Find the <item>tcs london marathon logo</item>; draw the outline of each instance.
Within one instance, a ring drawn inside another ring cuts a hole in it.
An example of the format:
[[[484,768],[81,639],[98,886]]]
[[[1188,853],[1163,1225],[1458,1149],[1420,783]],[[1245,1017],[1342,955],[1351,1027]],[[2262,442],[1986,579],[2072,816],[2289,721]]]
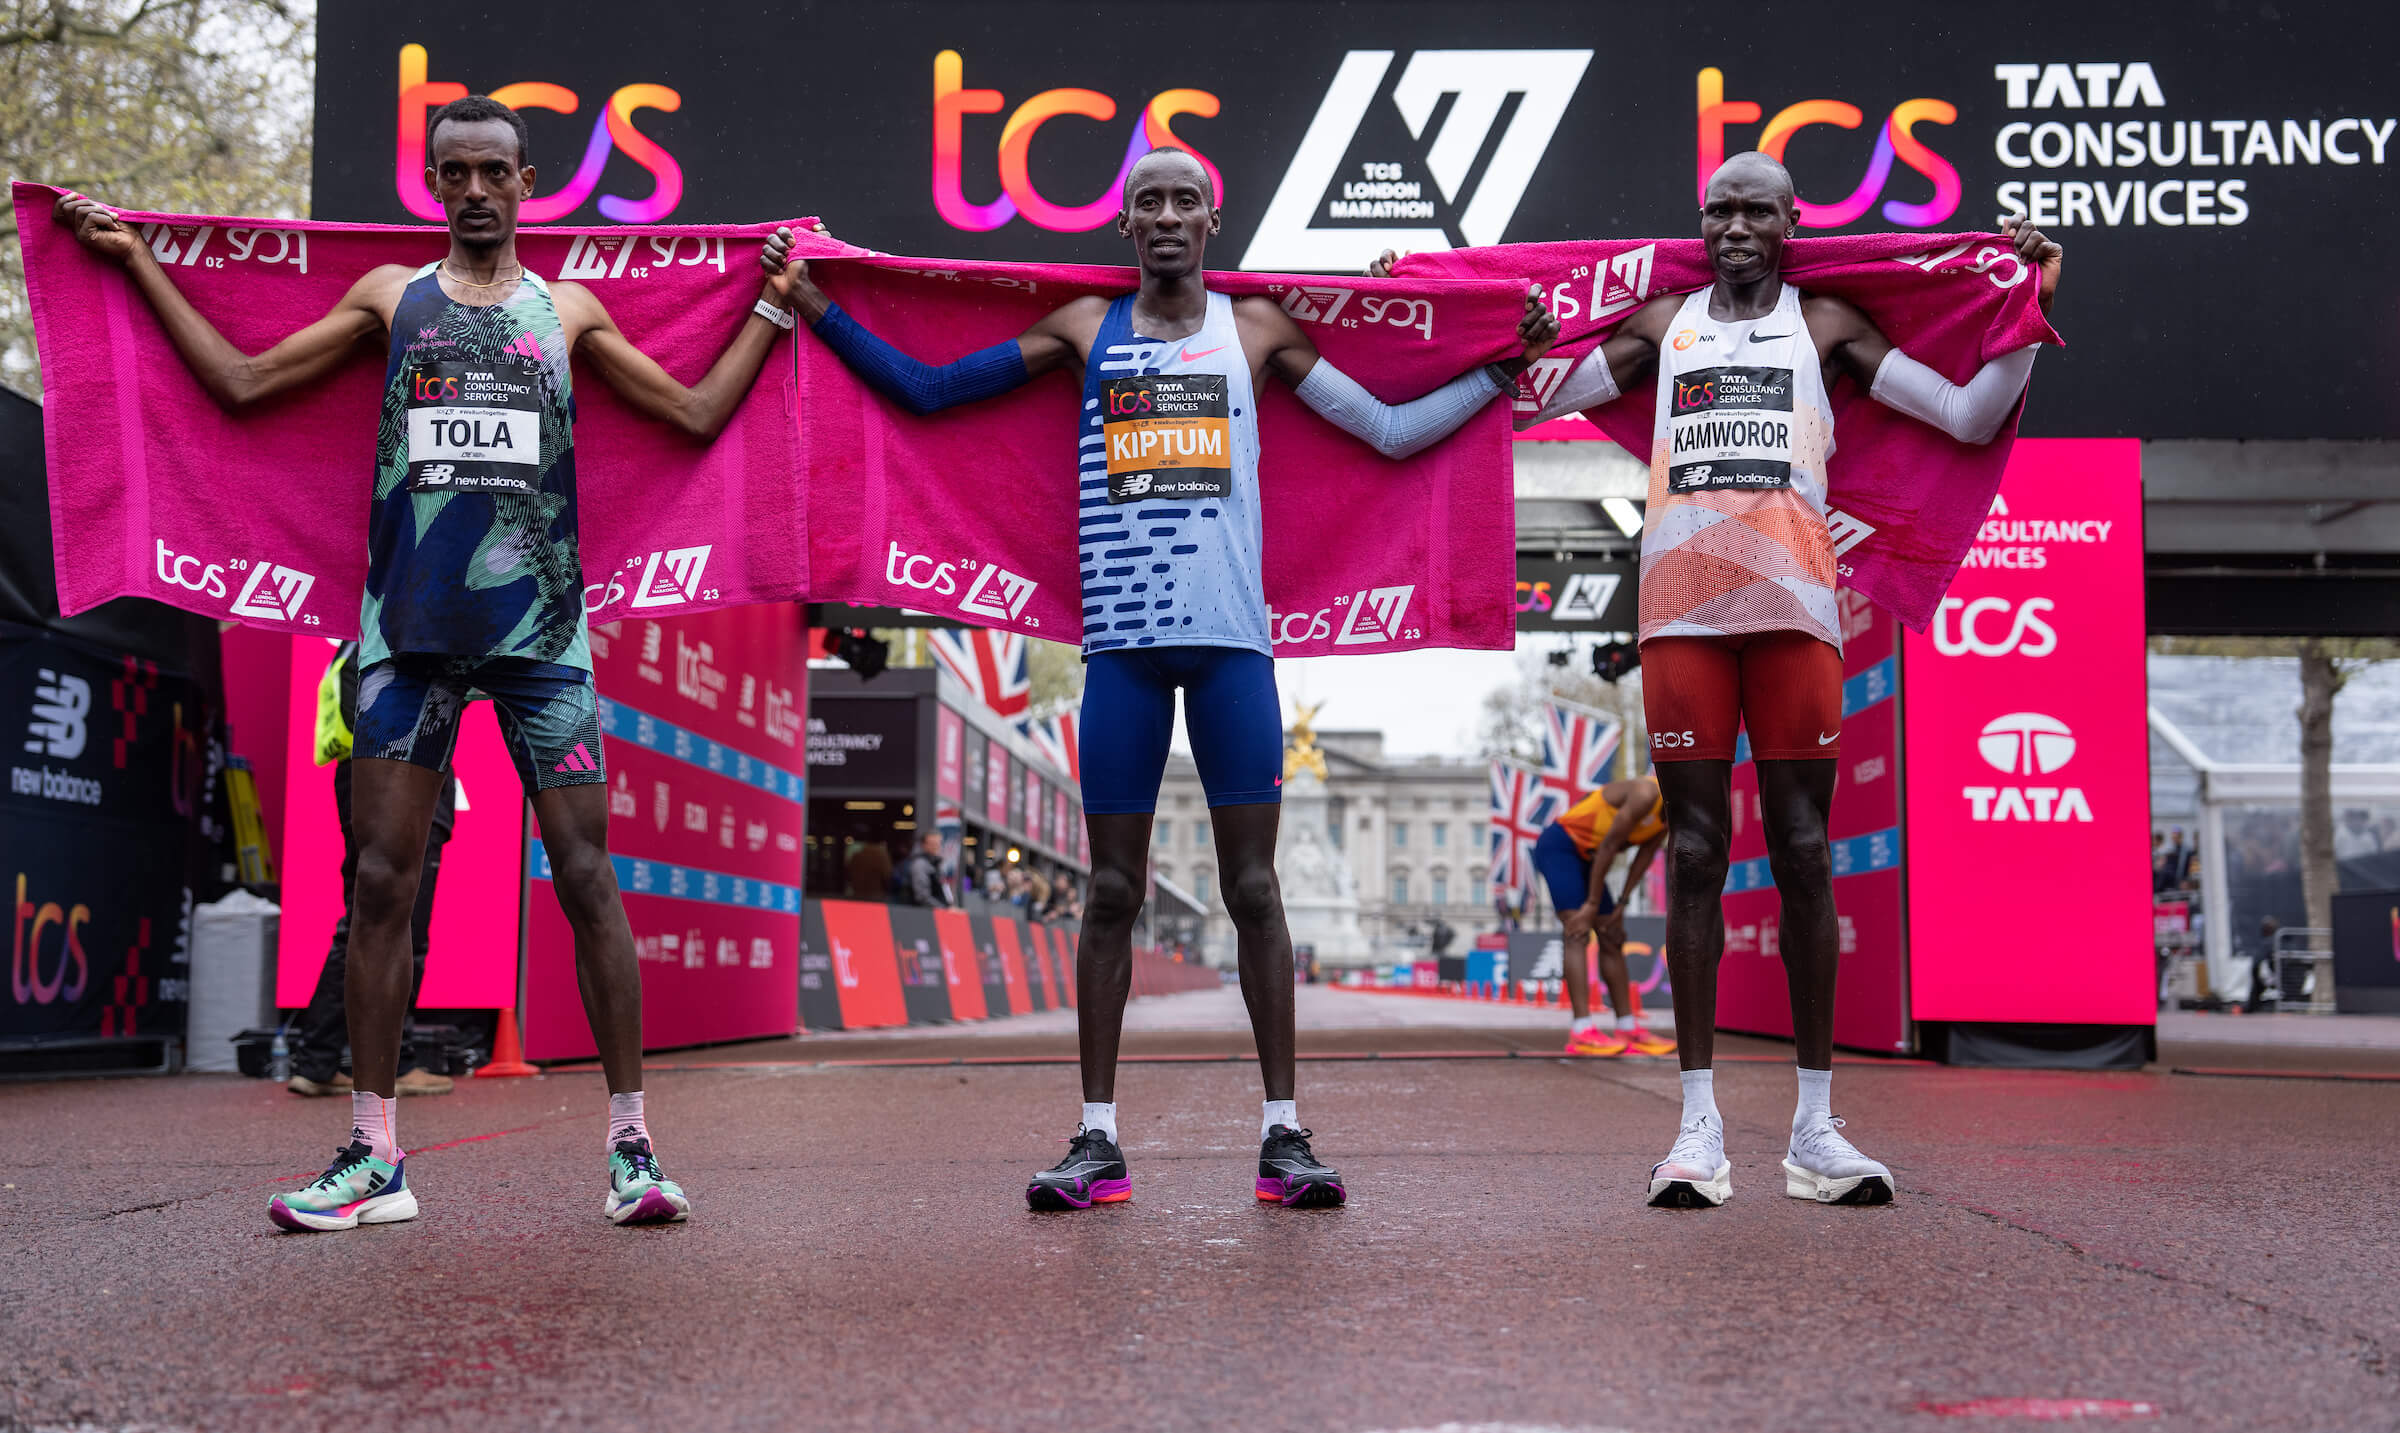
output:
[[[612,151],[620,151],[652,176],[653,191],[641,199],[603,193],[596,202],[599,212],[612,223],[651,224],[667,218],[679,204],[683,190],[682,167],[667,150],[635,128],[634,115],[643,108],[673,113],[683,105],[679,91],[657,83],[631,83],[616,89],[594,113],[589,136],[572,174],[558,190],[526,200],[519,213],[522,223],[539,224],[565,218],[581,207],[597,187]],[[471,93],[464,83],[430,80],[428,49],[413,42],[400,48],[398,75],[398,120],[395,140],[394,187],[401,204],[417,218],[438,222],[445,217],[441,206],[426,186],[426,118],[432,110]],[[552,82],[522,81],[491,89],[490,97],[513,108],[574,116],[584,111],[578,92]]]

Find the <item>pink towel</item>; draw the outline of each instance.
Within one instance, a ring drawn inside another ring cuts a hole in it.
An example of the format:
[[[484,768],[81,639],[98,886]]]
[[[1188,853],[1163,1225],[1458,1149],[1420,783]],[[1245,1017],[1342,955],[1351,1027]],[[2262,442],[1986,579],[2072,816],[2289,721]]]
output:
[[[1837,450],[1829,465],[1830,498],[1844,581],[1920,630],[1925,629],[1988,511],[2016,434],[2017,412],[1989,445],[1969,445],[1870,400],[1857,384],[1832,384]],[[1994,235],[1871,234],[1793,240],[1787,246],[1783,275],[1806,292],[1841,296],[1859,305],[1897,346],[1952,381],[1963,383],[1992,357],[2038,342],[2060,342],[2036,303],[2037,277],[2015,260],[2006,240]],[[1398,266],[1403,274],[1535,280],[1561,317],[1562,335],[1552,359],[1580,359],[1650,296],[1698,290],[1714,281],[1701,244],[1695,239],[1598,241],[1500,246],[1410,255]],[[1656,385],[1653,377],[1591,416],[1604,432],[1647,464],[1652,452]],[[1551,360],[1528,383],[1546,395],[1564,378],[1569,364]]]
[[[919,420],[874,395],[822,346],[804,336],[776,356],[722,438],[701,447],[631,413],[587,372],[579,375],[578,471],[587,602],[594,620],[804,598],[901,605],[1070,642],[1080,633],[1075,533],[1078,381],[1056,376],[1001,399]],[[46,215],[56,190],[16,186],[47,394],[46,424],[62,610],[132,594],[262,627],[354,634],[365,567],[365,525],[383,362],[368,352],[318,389],[234,418],[210,403],[120,269],[85,252]],[[1392,463],[1307,413],[1279,383],[1261,401],[1267,584],[1283,655],[1513,644],[1514,509],[1507,408],[1496,401],[1440,446]],[[438,260],[445,248],[439,229],[131,214],[186,295],[238,345],[255,352],[322,314],[371,266]],[[628,334],[686,383],[705,372],[756,296],[759,226],[524,230],[519,253],[536,274],[588,282]],[[1385,399],[1409,398],[1513,348],[1522,282],[1293,279],[1231,273],[1211,278],[1230,293],[1275,295],[1340,366]],[[871,328],[932,362],[1012,337],[1071,295],[1129,290],[1131,270],[894,259],[802,234],[820,282]]]
[[[121,268],[82,249],[49,215],[58,190],[20,182],[14,188],[45,385],[45,427],[61,611],[72,614],[119,596],[140,596],[253,626],[355,636],[367,556],[366,531],[386,355],[365,349],[326,383],[236,416],[223,413],[206,396]],[[580,530],[588,606],[595,621],[794,598],[806,587],[792,365],[786,341],[716,443],[700,446],[629,410],[587,369],[576,374]],[[442,229],[128,213],[183,293],[238,346],[254,354],[323,315],[371,267],[436,262],[448,249]],[[697,382],[733,335],[759,292],[758,247],[771,225],[731,227],[547,228],[522,233],[518,252],[533,273],[589,283],[622,328],[679,380]]]
[[[808,341],[798,351],[808,487],[812,596],[910,608],[1071,643],[1079,637],[1077,438],[1083,374],[1052,373],[1007,396],[918,419],[865,387],[828,348]],[[1513,645],[1514,501],[1507,404],[1497,399],[1447,440],[1407,460],[1390,461],[1310,413],[1280,380],[1268,379],[1259,396],[1265,587],[1279,657],[1450,647],[1505,649]],[[1474,365],[1514,353],[1524,282],[1331,279],[1211,272],[1212,290],[1277,298],[1329,360],[1387,402],[1417,397]],[[1016,335],[1079,294],[1119,295],[1137,287],[1135,270],[1091,266],[935,261],[875,255],[812,237],[802,247],[816,281],[866,327],[916,358],[939,364]]]

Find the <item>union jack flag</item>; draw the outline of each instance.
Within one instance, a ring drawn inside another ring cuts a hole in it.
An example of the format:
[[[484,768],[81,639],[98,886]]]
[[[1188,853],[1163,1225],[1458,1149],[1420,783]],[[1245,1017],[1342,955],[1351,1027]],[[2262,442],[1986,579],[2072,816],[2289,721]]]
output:
[[[1555,793],[1544,785],[1541,773],[1526,765],[1503,758],[1490,762],[1490,884],[1496,895],[1530,890],[1534,880],[1533,847],[1545,827],[1563,810]]]
[[[1546,705],[1541,783],[1557,800],[1561,811],[1606,783],[1608,765],[1621,743],[1623,726],[1615,717],[1573,702],[1554,699]]]
[[[1012,722],[1024,718],[1032,700],[1026,636],[979,627],[966,629],[935,629],[931,634],[932,651],[937,661],[997,715]]]
[[[1078,715],[1075,711],[1066,711],[1048,718],[1020,723],[1020,729],[1044,756],[1076,782],[1080,782]]]

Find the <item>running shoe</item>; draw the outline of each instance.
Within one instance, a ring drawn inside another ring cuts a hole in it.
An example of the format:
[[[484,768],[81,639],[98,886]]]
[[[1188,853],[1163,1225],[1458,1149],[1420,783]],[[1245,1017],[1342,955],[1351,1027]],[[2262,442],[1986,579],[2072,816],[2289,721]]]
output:
[[[1025,1196],[1030,1210],[1051,1212],[1085,1209],[1097,1204],[1128,1202],[1131,1198],[1129,1171],[1120,1149],[1104,1131],[1079,1128],[1065,1157],[1056,1165],[1033,1175]]]
[[[1683,1123],[1666,1159],[1655,1166],[1649,1184],[1648,1203],[1653,1207],[1694,1209],[1721,1206],[1731,1195],[1730,1163],[1724,1158],[1722,1122],[1717,1117],[1702,1115]]]
[[[338,1071],[325,1080],[316,1080],[296,1072],[287,1080],[286,1088],[293,1094],[308,1097],[326,1097],[354,1092],[354,1083],[350,1075]]]
[[[1644,1027],[1636,1027],[1630,1030],[1621,1030],[1617,1033],[1625,1040],[1626,1053],[1647,1056],[1662,1056],[1675,1053],[1677,1046],[1676,1041],[1659,1035]]]
[[[688,1220],[692,1203],[677,1184],[663,1175],[646,1138],[618,1140],[610,1156],[611,1189],[604,1208],[609,1221],[620,1226],[659,1224]]]
[[[1563,1052],[1568,1056],[1615,1057],[1625,1054],[1628,1047],[1625,1038],[1618,1031],[1594,1029],[1571,1030]]]
[[[451,1093],[454,1087],[453,1078],[417,1066],[398,1075],[394,1094],[401,1096],[443,1095]]]
[[[1316,1161],[1309,1143],[1311,1131],[1281,1125],[1273,1126],[1262,1143],[1255,1189],[1257,1199],[1295,1208],[1340,1206],[1346,1202],[1346,1190],[1338,1173]]]
[[[1862,1155],[1840,1132],[1846,1121],[1825,1115],[1794,1131],[1783,1167],[1787,1177],[1787,1195],[1826,1204],[1866,1206],[1890,1204],[1894,1194],[1889,1168]]]
[[[407,1221],[419,1215],[419,1205],[404,1179],[405,1157],[389,1165],[373,1157],[366,1142],[355,1140],[341,1150],[326,1171],[302,1190],[274,1195],[270,1202],[270,1218],[278,1227],[297,1232],[350,1230],[358,1225]]]

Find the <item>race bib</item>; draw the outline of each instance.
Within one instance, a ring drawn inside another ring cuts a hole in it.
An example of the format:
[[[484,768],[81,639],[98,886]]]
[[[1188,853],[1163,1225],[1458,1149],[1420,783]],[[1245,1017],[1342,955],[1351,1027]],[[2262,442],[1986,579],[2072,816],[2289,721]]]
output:
[[[500,361],[445,361],[418,365],[404,375],[407,427],[408,488],[413,491],[474,491],[532,495],[539,492],[542,403],[538,372],[529,365]]]
[[[1231,492],[1230,434],[1227,378],[1221,374],[1173,374],[1109,378],[1103,384],[1103,430],[1107,458],[1108,496],[1111,503],[1172,499],[1226,498]]]
[[[1690,370],[1671,376],[1669,490],[1676,493],[1730,489],[1753,490],[1791,487],[1794,374],[1789,368],[1725,366]]]

